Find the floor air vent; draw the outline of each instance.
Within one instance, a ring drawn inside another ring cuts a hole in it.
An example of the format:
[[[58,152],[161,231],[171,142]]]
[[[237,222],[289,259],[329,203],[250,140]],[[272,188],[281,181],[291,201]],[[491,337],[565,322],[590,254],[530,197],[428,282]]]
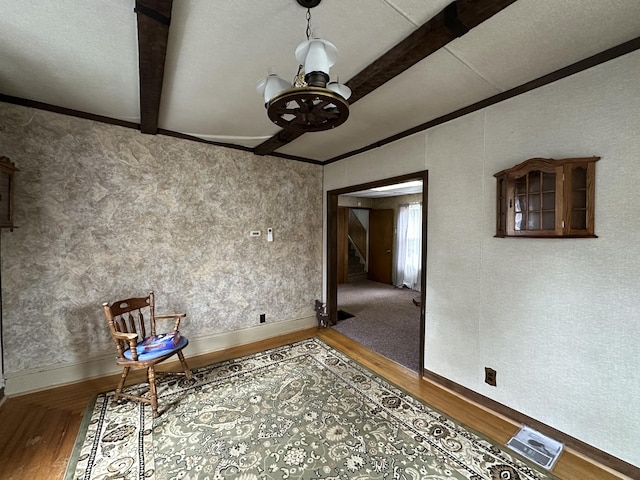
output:
[[[507,442],[507,446],[546,469],[551,469],[560,455],[563,448],[563,444],[542,434],[523,424],[521,429]]]

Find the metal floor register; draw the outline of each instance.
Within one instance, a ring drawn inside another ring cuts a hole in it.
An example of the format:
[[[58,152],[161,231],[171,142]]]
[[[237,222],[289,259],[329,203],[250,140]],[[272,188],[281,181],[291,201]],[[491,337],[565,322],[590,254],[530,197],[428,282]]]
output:
[[[507,446],[527,458],[539,465],[547,469],[551,469],[557,460],[563,448],[562,443],[550,438],[535,430],[525,425],[523,425],[519,431],[507,442]]]

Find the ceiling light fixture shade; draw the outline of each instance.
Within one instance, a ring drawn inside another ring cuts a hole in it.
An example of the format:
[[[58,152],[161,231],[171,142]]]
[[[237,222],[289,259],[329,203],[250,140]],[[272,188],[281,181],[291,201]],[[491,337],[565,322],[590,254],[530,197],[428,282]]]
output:
[[[295,51],[296,58],[301,65],[303,65],[305,73],[305,81],[312,86],[325,87],[329,79],[329,68],[335,64],[337,57],[337,48],[331,43],[325,40],[319,39],[311,39],[300,44]]]
[[[328,89],[338,94],[346,100],[348,100],[352,93],[351,89],[347,86],[343,84],[336,82],[330,82],[327,86]]]
[[[301,43],[295,50],[295,56],[299,64],[298,71],[292,83],[274,74],[269,75],[258,82],[257,91],[263,97],[268,116],[272,122],[283,128],[305,131],[320,131],[334,128],[345,122],[349,115],[349,105],[347,101],[352,92],[348,86],[330,81],[329,70],[337,61],[337,48],[330,42],[322,39],[310,38],[310,7],[307,7],[307,40]],[[302,7],[310,4],[315,7],[321,0],[305,1],[297,0]]]
[[[291,83],[275,74],[271,74],[258,81],[257,88],[258,93],[264,97],[265,106],[275,96],[282,91],[291,87]]]

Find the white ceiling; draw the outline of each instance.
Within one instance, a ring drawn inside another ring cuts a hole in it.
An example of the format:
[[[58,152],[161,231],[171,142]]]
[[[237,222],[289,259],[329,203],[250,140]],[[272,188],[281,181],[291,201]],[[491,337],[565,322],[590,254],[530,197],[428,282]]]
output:
[[[512,88],[640,36],[640,0],[518,0],[504,10],[353,104],[348,122],[334,130],[305,134],[276,152],[321,161],[361,148],[380,140]],[[290,79],[297,72],[294,49],[305,38],[306,12],[295,0],[174,0],[170,28],[158,127],[211,140],[253,148],[280,131],[267,118],[262,99],[255,90],[256,81],[271,71]],[[134,0],[0,0],[0,93],[6,95],[136,123],[140,121],[137,28]],[[312,12],[312,26],[316,34],[333,42],[339,50],[338,60],[331,73],[344,83],[443,9],[451,0],[324,0]]]
[[[391,197],[415,194],[422,193],[423,187],[423,182],[420,180],[410,180],[405,182],[378,187],[359,191],[344,193],[341,195],[363,198],[376,198]]]

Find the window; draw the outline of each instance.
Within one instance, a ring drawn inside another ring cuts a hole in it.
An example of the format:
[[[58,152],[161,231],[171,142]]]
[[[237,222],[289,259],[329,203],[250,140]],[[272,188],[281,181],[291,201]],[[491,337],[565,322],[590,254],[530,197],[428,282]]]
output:
[[[396,286],[406,286],[410,289],[420,291],[422,247],[422,207],[421,203],[400,205],[398,212],[397,226],[396,277]]]
[[[496,228],[496,237],[595,237],[594,228],[595,164],[600,157],[572,158],[559,160],[540,158],[534,158],[495,174],[497,181]]]

